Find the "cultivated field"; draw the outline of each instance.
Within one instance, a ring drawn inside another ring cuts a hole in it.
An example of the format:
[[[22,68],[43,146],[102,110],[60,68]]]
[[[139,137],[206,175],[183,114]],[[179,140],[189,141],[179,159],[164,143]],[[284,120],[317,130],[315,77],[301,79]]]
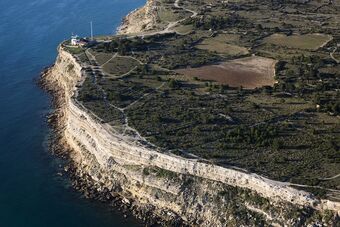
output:
[[[216,81],[222,84],[228,85],[232,87],[236,87],[253,88],[265,86],[267,85],[272,86],[276,82],[274,78],[275,74],[275,65],[276,61],[272,59],[260,57],[248,57],[229,61],[220,64],[214,65],[209,65],[196,68],[181,69],[176,71],[182,74],[186,75],[190,77],[197,77],[198,79]]]

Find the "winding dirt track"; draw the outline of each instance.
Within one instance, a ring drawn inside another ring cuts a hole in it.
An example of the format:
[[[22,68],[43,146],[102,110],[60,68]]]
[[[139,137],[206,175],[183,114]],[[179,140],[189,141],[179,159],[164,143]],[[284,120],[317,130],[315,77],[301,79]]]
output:
[[[140,37],[151,36],[159,34],[175,33],[180,34],[182,34],[172,29],[175,27],[186,19],[188,18],[184,18],[174,22],[170,22],[166,28],[160,31],[153,32],[149,33],[144,33],[139,35],[129,36],[132,37]],[[188,12],[192,13],[191,18],[196,17],[198,14],[198,12],[188,9],[179,5],[180,0],[176,0],[174,3],[174,7],[178,9],[181,9]]]
[[[336,59],[334,56],[335,52],[337,51],[337,47],[334,48],[336,49],[332,50],[334,51],[330,53],[330,57],[338,64],[340,63],[340,60]]]

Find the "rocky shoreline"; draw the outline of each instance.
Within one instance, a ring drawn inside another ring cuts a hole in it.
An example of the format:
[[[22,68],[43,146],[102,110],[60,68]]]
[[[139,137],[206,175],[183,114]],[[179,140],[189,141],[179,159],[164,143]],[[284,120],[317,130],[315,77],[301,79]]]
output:
[[[69,161],[63,170],[71,180],[74,188],[83,193],[86,198],[98,200],[114,206],[126,216],[133,215],[148,226],[197,226],[224,226],[227,222],[229,226],[257,226],[261,224],[280,226],[287,224],[293,226],[303,222],[318,223],[318,217],[324,208],[330,207],[336,210],[337,204],[318,200],[312,197],[308,193],[294,189],[285,185],[281,182],[276,182],[254,174],[249,174],[171,155],[163,154],[155,150],[149,149],[128,138],[112,132],[108,125],[103,124],[75,98],[77,86],[84,78],[82,65],[71,54],[59,47],[59,54],[55,64],[43,72],[39,83],[41,87],[52,95],[52,103],[55,111],[47,118],[53,130],[53,136],[50,146],[51,152]],[[336,223],[338,216],[334,215],[332,220]]]
[[[162,179],[148,173],[148,168],[154,168],[162,160],[147,165],[143,164],[143,158],[149,151],[141,152],[134,163],[131,170],[131,160],[125,155],[132,155],[123,147],[124,141],[117,140],[117,145],[103,150],[98,147],[100,141],[95,140],[111,141],[115,138],[106,138],[106,131],[100,132],[102,126],[72,102],[76,83],[82,80],[81,68],[72,56],[63,50],[59,50],[59,55],[55,65],[45,70],[41,75],[40,86],[51,94],[53,98],[53,106],[55,111],[47,118],[52,128],[54,136],[50,144],[50,150],[55,154],[67,160],[68,163],[64,170],[73,183],[72,184],[75,189],[83,193],[85,197],[101,201],[114,206],[126,216],[133,215],[148,226],[194,226],[199,224],[203,226],[223,226],[227,221],[232,226],[237,226],[239,222],[249,226],[256,226],[258,220],[276,225],[280,223],[289,223],[293,225],[316,215],[320,212],[309,207],[285,202],[279,199],[268,200],[252,190],[244,189],[208,179],[209,175],[205,170],[203,174],[208,174],[206,179],[188,174],[171,172],[170,178]],[[104,152],[104,155],[115,155],[111,158],[108,158],[104,167],[99,163],[101,158],[97,152]],[[233,170],[227,170],[225,178],[230,180],[227,175],[231,173],[248,176]],[[70,72],[66,69],[68,64],[74,64],[75,71]],[[182,160],[175,157],[163,156],[173,162]],[[85,133],[86,127],[98,127],[92,132]],[[291,209],[300,219],[291,219]],[[236,183],[242,185],[243,179]],[[207,170],[212,171],[211,167],[207,166]],[[157,160],[156,156],[152,155],[153,159]],[[282,190],[292,190],[287,187]],[[81,137],[86,139],[80,142]],[[87,141],[93,141],[89,145]],[[338,218],[334,216],[334,222]],[[249,184],[248,180],[243,182]],[[132,149],[140,149],[136,147]]]
[[[148,30],[154,29],[157,24],[156,22],[157,20],[157,8],[155,7],[156,1],[154,0],[147,0],[146,4],[143,6],[134,10],[124,17],[121,24],[117,29],[117,34],[121,35],[125,35],[133,33],[139,33],[144,32]]]
[[[98,190],[98,185],[96,185],[88,174],[82,170],[72,157],[73,150],[70,147],[63,136],[64,129],[62,125],[64,124],[62,111],[60,111],[64,101],[59,88],[50,82],[46,77],[50,69],[52,66],[45,69],[41,74],[37,84],[41,89],[46,91],[52,98],[51,105],[53,112],[46,116],[46,120],[52,131],[51,136],[48,142],[48,150],[54,155],[66,161],[66,165],[63,168],[63,173],[59,172],[58,174],[68,178],[72,184],[72,188],[81,193],[85,198],[102,202],[113,208],[123,215],[124,218],[129,218],[131,215],[146,226],[189,226],[178,216],[171,216],[171,219],[165,212],[163,216],[155,215],[154,210],[156,209],[153,205],[142,207],[136,201],[123,197],[119,194],[120,188],[117,188],[117,192],[103,188],[103,190]]]

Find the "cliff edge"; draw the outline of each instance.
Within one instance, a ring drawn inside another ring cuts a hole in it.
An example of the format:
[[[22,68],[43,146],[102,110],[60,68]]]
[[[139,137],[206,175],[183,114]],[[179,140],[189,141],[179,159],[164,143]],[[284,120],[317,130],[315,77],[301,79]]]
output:
[[[125,17],[123,19],[121,26],[119,26],[117,30],[117,34],[122,35],[130,34],[134,34],[154,29],[156,24],[157,24],[157,11],[156,0],[148,0],[144,6],[131,12]]]
[[[175,221],[192,225],[199,224],[206,226],[223,226],[225,222],[234,225],[244,222],[244,224],[255,225],[259,219],[268,224],[295,223],[301,219],[305,218],[307,212],[309,217],[326,210],[339,211],[339,204],[328,201],[319,201],[310,194],[290,187],[282,183],[263,178],[255,174],[250,174],[172,155],[164,154],[138,143],[131,138],[118,134],[107,124],[101,123],[100,119],[84,107],[75,98],[77,94],[77,85],[81,84],[84,79],[83,73],[84,67],[69,53],[60,47],[58,57],[54,66],[44,73],[43,78],[44,84],[58,97],[57,110],[59,132],[63,140],[63,145],[69,147],[72,151],[70,155],[76,167],[77,176],[87,180],[88,185],[93,185],[100,192],[105,192],[115,197],[118,196],[135,209],[154,212],[156,216],[170,222]],[[238,212],[244,212],[244,217],[240,218]],[[299,218],[291,218],[292,213]]]
[[[82,182],[83,187],[89,187],[97,193],[102,194],[111,202],[118,200],[144,221],[151,224],[175,225],[228,226],[257,226],[261,225],[276,226],[304,226],[321,224],[326,225],[331,225],[337,222],[340,209],[340,203],[331,201],[318,199],[311,194],[294,188],[288,183],[271,180],[259,175],[222,167],[195,159],[186,158],[163,152],[141,143],[131,136],[122,134],[115,130],[112,125],[105,123],[95,114],[86,108],[77,100],[78,88],[84,81],[86,68],[93,67],[87,63],[82,63],[60,44],[56,64],[43,73],[42,80],[44,85],[53,95],[56,100],[56,107],[57,127],[61,145],[70,151],[69,155],[75,168],[74,170],[78,180]],[[131,13],[124,19],[124,23],[119,29],[119,34],[139,33],[153,29],[157,19],[155,1],[149,0],[145,6]]]

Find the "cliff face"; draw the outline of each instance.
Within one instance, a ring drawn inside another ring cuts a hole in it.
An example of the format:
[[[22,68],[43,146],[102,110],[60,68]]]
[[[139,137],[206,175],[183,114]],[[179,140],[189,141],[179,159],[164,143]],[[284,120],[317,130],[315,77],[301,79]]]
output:
[[[83,81],[82,67],[72,55],[60,48],[56,64],[43,75],[43,79],[59,98],[57,110],[60,132],[66,145],[70,147],[72,151],[70,155],[77,168],[77,175],[81,178],[88,179],[88,183],[94,186],[98,192],[105,192],[123,198],[123,202],[131,205],[137,209],[151,210],[158,216],[170,221],[178,219],[190,224],[200,224],[204,226],[224,226],[227,222],[229,226],[244,224],[244,225],[257,225],[259,220],[267,223],[280,225],[284,223],[297,224],[308,217],[313,223],[313,215],[323,210],[328,209],[339,211],[339,204],[326,201],[320,201],[314,198],[308,193],[294,189],[282,183],[263,178],[255,174],[249,174],[168,154],[164,154],[136,142],[133,137],[123,136],[115,132],[108,124],[102,124],[98,118],[87,110],[76,99],[77,91],[76,85]]]
[[[126,16],[123,20],[123,21],[122,25],[118,28],[118,34],[126,34],[141,33],[139,32],[150,30],[154,28],[157,23],[156,24],[157,18],[157,12],[156,1],[154,0],[147,0],[146,4],[142,7],[133,11]]]

